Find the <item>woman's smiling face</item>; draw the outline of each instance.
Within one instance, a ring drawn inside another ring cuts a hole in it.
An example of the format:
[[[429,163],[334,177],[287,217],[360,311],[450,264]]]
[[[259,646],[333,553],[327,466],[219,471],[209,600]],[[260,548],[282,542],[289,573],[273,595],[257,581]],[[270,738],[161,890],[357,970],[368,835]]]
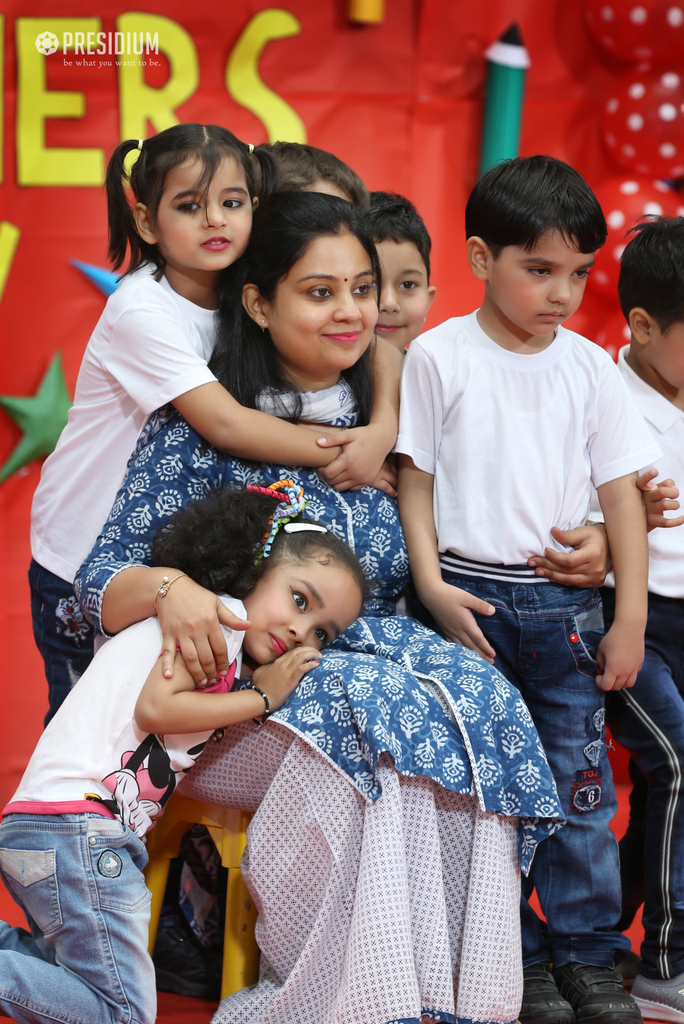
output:
[[[357,362],[370,344],[378,314],[377,289],[369,255],[355,236],[346,231],[339,234],[322,236],[313,241],[305,253],[278,284],[274,298],[269,302],[260,297],[254,285],[245,285],[246,306],[258,307],[257,325],[268,329],[285,373],[301,390],[321,390],[336,384],[342,371]]]

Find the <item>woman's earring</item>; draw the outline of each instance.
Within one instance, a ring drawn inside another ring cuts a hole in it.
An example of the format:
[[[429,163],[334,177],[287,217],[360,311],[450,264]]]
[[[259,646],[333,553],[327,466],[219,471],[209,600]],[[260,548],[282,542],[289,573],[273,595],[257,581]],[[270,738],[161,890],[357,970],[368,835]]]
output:
[[[261,322],[262,325],[265,324],[265,319],[262,318],[260,322]],[[261,328],[262,332],[265,332],[265,327],[262,326]]]

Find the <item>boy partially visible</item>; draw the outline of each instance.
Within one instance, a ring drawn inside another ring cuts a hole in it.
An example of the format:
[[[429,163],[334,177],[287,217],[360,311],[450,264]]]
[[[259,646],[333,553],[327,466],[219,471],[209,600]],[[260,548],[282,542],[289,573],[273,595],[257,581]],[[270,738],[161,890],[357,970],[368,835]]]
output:
[[[269,150],[276,163],[278,172],[278,180],[277,189],[285,191],[312,191],[336,196],[350,202],[366,212],[369,205],[369,192],[362,180],[348,165],[331,153],[306,144],[279,141],[272,143],[263,143],[257,148]]]
[[[495,664],[522,694],[540,734],[568,822],[542,845],[523,884],[522,919],[524,986],[521,1024],[639,1024],[643,1018],[611,968],[628,944],[616,927],[620,914],[618,847],[609,826],[617,806],[604,737],[604,691],[632,685],[642,662],[647,603],[647,549],[645,513],[635,477],[638,469],[661,455],[610,357],[601,348],[561,326],[579,307],[596,250],[605,243],[607,225],[588,184],[566,163],[541,156],[505,161],[486,172],[472,191],[465,214],[470,269],[486,285],[482,307],[468,316],[452,319],[414,341],[406,358],[401,394],[399,503],[413,578],[419,596],[448,638],[462,643]],[[550,530],[577,528],[588,519],[592,481],[598,490],[615,569],[618,603],[615,621],[605,637],[598,591],[559,585],[536,573],[527,560],[546,548],[562,548]],[[535,887],[547,921],[541,922],[527,900]],[[477,699],[476,658],[472,699]]]
[[[621,306],[631,330],[631,342],[619,352],[618,368],[665,456],[651,465],[653,475],[669,478],[651,485],[659,490],[661,516],[652,523],[661,527],[649,533],[649,589],[645,660],[632,690],[607,695],[608,721],[614,737],[629,750],[647,786],[642,817],[633,802],[629,830],[620,845],[625,906],[634,890],[645,891],[643,918],[645,936],[641,948],[642,958],[632,992],[646,1019],[684,1023],[684,786],[684,518],[673,513],[678,508],[676,483],[684,480],[684,218],[652,220],[637,227],[622,256],[618,289]],[[607,623],[614,617],[615,592],[607,587],[602,591]]]
[[[431,240],[425,224],[412,203],[403,196],[393,193],[376,191],[370,194],[370,207],[367,219],[377,247],[382,273],[382,288],[379,303],[379,314],[376,330],[379,336],[386,338],[402,353],[421,332],[428,312],[436,295],[436,287],[429,284]]]

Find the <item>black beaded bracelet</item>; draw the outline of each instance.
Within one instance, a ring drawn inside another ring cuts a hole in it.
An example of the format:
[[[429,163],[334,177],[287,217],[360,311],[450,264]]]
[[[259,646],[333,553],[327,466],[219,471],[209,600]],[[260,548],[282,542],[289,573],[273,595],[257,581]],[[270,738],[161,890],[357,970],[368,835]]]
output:
[[[244,688],[254,690],[262,696],[265,704],[265,710],[264,714],[253,718],[254,723],[263,724],[271,714],[270,701],[266,693],[257,686],[251,683]]]

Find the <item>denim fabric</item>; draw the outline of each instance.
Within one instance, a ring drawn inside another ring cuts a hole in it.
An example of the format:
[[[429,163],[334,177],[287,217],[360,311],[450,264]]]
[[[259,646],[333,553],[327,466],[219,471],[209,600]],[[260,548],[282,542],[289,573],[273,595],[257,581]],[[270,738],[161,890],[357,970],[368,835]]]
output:
[[[90,623],[86,620],[76,599],[73,586],[32,560],[28,574],[31,596],[31,608],[34,639],[44,662],[48,686],[49,708],[44,721],[45,727],[93,658],[94,631]]]
[[[523,880],[521,912],[524,967],[545,960],[558,966],[571,962],[610,966],[630,944],[616,929],[620,914],[620,887],[617,843],[609,825],[618,807],[604,737],[604,696],[596,684],[596,650],[604,632],[601,604],[598,592],[547,583],[502,583],[443,572],[444,579],[491,603],[497,610],[491,617],[477,615],[478,624],[497,653],[495,665],[521,693],[535,723],[554,776],[567,824],[538,847],[529,877]],[[535,887],[546,922],[542,922],[527,901]]]
[[[684,973],[684,799],[684,601],[650,594],[645,644],[645,660],[633,689],[609,695],[607,705],[609,726],[617,741],[628,749],[645,783],[640,782],[631,805],[629,829],[620,846],[622,858],[624,849],[623,883],[625,892],[624,906],[635,902],[643,888],[644,895],[643,921],[645,938],[641,948],[642,962],[639,971],[649,979],[668,979]],[[613,618],[614,593],[605,588],[607,617]]]
[[[144,844],[121,823],[91,814],[38,815],[10,814],[0,826],[0,873],[8,890],[25,912],[31,932],[0,922],[0,1007],[16,1021],[49,1024],[153,1024],[156,1016],[155,972],[147,951],[150,895],[141,872],[148,858]]]

